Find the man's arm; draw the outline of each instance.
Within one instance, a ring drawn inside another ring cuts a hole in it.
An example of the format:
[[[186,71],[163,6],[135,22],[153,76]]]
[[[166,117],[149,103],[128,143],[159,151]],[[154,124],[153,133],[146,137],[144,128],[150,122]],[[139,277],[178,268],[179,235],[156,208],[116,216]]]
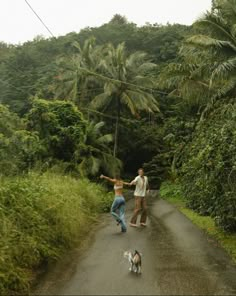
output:
[[[151,190],[150,189],[148,178],[147,177],[147,182],[146,186],[147,190]]]
[[[137,183],[138,177],[136,177],[132,182],[131,180],[130,185],[136,185]]]
[[[150,191],[150,188],[148,179],[147,177],[147,182],[146,187],[148,195]]]

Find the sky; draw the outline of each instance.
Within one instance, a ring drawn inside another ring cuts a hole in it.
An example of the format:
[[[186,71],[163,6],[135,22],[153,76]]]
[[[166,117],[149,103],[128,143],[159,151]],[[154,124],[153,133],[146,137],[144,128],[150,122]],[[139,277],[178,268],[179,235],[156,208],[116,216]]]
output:
[[[139,25],[143,25],[147,22],[164,24],[168,23],[177,23],[190,25],[207,10],[211,8],[211,0],[82,0],[27,0],[31,5],[55,36],[64,35],[72,31],[79,32],[81,28],[99,26],[109,21],[114,14],[118,14],[125,15],[129,20]],[[0,41],[17,44],[30,40],[39,35],[50,38],[49,34],[27,5],[25,0],[0,0]]]

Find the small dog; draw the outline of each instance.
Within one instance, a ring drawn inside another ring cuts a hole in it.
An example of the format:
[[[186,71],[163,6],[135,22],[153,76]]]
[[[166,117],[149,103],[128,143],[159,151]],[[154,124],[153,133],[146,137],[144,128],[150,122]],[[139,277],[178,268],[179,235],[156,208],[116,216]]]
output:
[[[131,265],[129,269],[131,272],[135,272],[136,273],[141,274],[141,260],[142,262],[141,257],[141,253],[139,253],[136,249],[134,253],[133,253],[129,251],[127,251],[124,253],[124,257],[128,259],[130,263],[130,265]]]

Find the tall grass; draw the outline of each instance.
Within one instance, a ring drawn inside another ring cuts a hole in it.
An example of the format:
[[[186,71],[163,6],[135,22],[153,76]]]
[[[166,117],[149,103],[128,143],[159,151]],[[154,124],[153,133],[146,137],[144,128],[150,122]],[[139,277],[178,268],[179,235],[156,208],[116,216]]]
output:
[[[5,178],[0,178],[0,290],[0,294],[7,294],[20,292],[27,293],[34,276],[32,271],[36,269],[41,265],[58,258],[65,250],[80,242],[83,237],[88,231],[90,223],[96,219],[96,215],[100,212],[109,207],[110,202],[110,198],[101,187],[86,180],[77,180],[71,177],[48,173],[41,175],[35,173],[31,173],[25,177]]]

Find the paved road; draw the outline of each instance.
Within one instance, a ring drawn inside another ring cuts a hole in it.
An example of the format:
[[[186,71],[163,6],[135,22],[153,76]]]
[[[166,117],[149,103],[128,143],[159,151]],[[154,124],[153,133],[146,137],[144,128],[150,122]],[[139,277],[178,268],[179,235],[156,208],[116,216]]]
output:
[[[40,284],[35,293],[47,295],[53,294],[62,295],[236,295],[236,268],[224,251],[211,240],[174,207],[163,200],[152,197],[149,201],[150,216],[147,228],[128,228],[128,232],[124,234],[119,232],[119,228],[109,215],[102,216],[102,222],[89,244],[82,253],[75,251],[66,258],[50,271]],[[123,257],[124,251],[138,249],[143,255],[143,268],[141,277],[130,273],[128,262]],[[133,201],[127,202],[127,219],[128,221],[132,212]]]

